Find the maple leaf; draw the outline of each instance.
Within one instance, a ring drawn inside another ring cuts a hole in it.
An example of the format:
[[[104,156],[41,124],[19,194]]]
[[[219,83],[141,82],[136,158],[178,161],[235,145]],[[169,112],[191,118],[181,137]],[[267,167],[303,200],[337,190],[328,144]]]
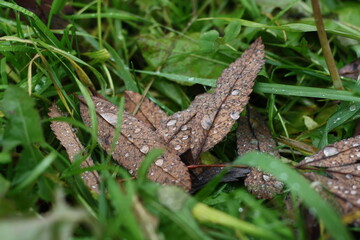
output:
[[[303,175],[312,181],[314,186],[319,185],[327,191],[333,194],[343,214],[348,214],[352,212],[360,210],[360,147],[360,135],[352,138],[346,139],[327,146],[315,154],[302,160],[296,167],[300,169],[311,169],[316,170],[316,169],[325,171],[326,175],[325,176],[317,174],[314,172],[307,172]],[[360,222],[358,218],[356,222]]]
[[[71,162],[74,162],[76,156],[85,151],[83,146],[77,137],[71,125],[66,122],[56,121],[52,121],[50,126],[57,139],[60,141],[61,145],[65,148]],[[97,193],[99,192],[99,188],[100,178],[96,171],[87,171],[83,173],[82,172],[81,177],[87,186],[93,191]],[[51,118],[62,117],[64,115],[54,103],[49,109],[50,110],[48,114]],[[93,161],[89,155],[80,165],[81,168],[84,168],[94,166]]]
[[[254,150],[268,153],[277,157],[281,157],[277,150],[275,150],[276,144],[266,124],[261,115],[251,108],[249,110],[246,116],[242,117],[238,120],[239,126],[237,130],[237,145],[238,153],[240,156],[250,151],[254,151]],[[264,198],[268,199],[273,198],[277,194],[281,193],[283,187],[283,183],[274,178],[271,174],[265,173],[255,168],[251,168],[251,171],[245,179],[244,183],[248,190],[259,198]]]

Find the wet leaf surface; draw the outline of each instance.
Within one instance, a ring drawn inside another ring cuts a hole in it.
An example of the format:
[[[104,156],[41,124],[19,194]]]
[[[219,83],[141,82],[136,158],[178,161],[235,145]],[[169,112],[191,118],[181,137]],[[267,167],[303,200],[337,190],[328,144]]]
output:
[[[127,112],[123,112],[123,119],[121,127],[121,133],[119,138],[116,142],[114,151],[112,155],[115,160],[124,167],[129,170],[129,173],[135,176],[146,154],[152,149],[156,148],[165,149],[163,156],[155,161],[148,174],[149,179],[157,182],[177,185],[189,190],[191,186],[190,176],[185,164],[181,162],[179,157],[171,148],[167,148],[165,144],[157,134],[142,122]],[[118,107],[106,100],[96,97],[91,97],[94,102],[98,121],[98,139],[101,146],[109,155],[112,142],[114,138],[117,121],[118,111]],[[81,100],[80,110],[84,122],[89,126],[91,125],[89,111],[84,100]]]
[[[251,108],[250,107],[246,116],[242,117],[238,120],[239,126],[237,130],[237,143],[238,153],[240,156],[250,151],[256,151],[265,152],[280,158],[280,155],[276,149],[276,143],[271,134],[266,124],[261,115]],[[273,198],[277,194],[281,193],[283,187],[283,183],[274,178],[272,175],[265,173],[255,168],[251,168],[251,171],[245,179],[245,185],[250,192],[254,194],[258,198],[264,198],[268,199]]]
[[[298,164],[297,167],[305,169],[310,168],[318,168],[326,173],[324,176],[316,173],[317,172],[307,172],[303,174],[311,180],[313,185],[319,185],[335,196],[335,199],[344,214],[350,213],[360,209],[360,147],[360,136],[346,139],[327,146],[317,153],[309,157],[307,157]]]
[[[135,92],[129,91],[124,91],[125,101],[125,111],[131,114],[135,113],[136,118],[141,121],[147,126],[153,130],[155,130],[160,127],[162,121],[168,117],[164,111],[159,107],[147,98],[143,98],[141,94]]]
[[[65,122],[57,121],[53,121],[50,126],[57,139],[60,141],[61,145],[65,148],[71,162],[73,163],[76,157],[80,154],[84,153],[84,148],[83,146],[77,137],[71,125]],[[83,173],[82,172],[81,177],[89,188],[91,190],[97,193],[99,192],[99,188],[100,178],[96,171],[87,171]],[[64,115],[57,106],[54,104],[50,107],[48,115],[52,118],[63,117]],[[80,165],[81,168],[85,168],[90,167],[95,165],[91,157],[87,157]]]
[[[178,112],[171,116],[162,124],[158,130],[159,134],[180,154],[190,148],[194,160],[193,164],[196,164],[200,153],[207,151],[223,139],[227,134],[240,115],[248,101],[257,74],[263,66],[265,53],[261,38],[258,38],[240,57],[225,70],[217,81],[217,86],[213,93],[207,93],[197,96],[188,109]]]

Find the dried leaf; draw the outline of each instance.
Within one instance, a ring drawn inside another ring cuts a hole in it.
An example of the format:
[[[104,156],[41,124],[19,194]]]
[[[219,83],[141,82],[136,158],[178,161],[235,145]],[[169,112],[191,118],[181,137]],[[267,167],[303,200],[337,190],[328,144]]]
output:
[[[155,130],[160,127],[162,121],[168,117],[164,111],[159,107],[147,98],[143,98],[141,94],[130,91],[124,91],[125,101],[125,109],[128,113],[132,113],[136,111],[135,117],[139,120],[143,122],[145,125],[153,130]]]
[[[224,167],[210,167],[212,168],[208,168],[202,172],[198,175],[196,177],[193,182],[193,185],[191,191],[192,193],[197,191],[210,181],[224,169]],[[220,182],[224,182],[224,183],[228,182],[232,182],[239,181],[239,179],[245,177],[250,172],[249,168],[232,168],[228,170],[228,171],[221,180]]]
[[[357,60],[351,63],[346,65],[340,69],[339,70],[339,74],[346,77],[354,79],[358,79],[360,71],[360,59],[357,59]]]
[[[83,146],[77,137],[72,127],[68,123],[64,122],[57,121],[53,121],[50,126],[53,132],[64,148],[65,148],[71,162],[74,162],[75,157],[79,154],[84,153],[84,148]],[[83,173],[82,172],[81,177],[89,188],[91,190],[97,193],[99,192],[99,181],[100,179],[98,173],[95,171],[87,171]],[[54,103],[49,109],[50,110],[48,114],[51,118],[62,117],[63,114]],[[79,165],[81,168],[85,168],[89,167],[94,166],[93,160],[89,157]]]
[[[179,154],[183,153],[190,148],[195,162],[198,158],[199,154],[208,150],[222,140],[230,130],[234,123],[239,117],[242,110],[247,103],[254,84],[254,81],[264,62],[265,51],[260,37],[243,54],[241,58],[239,58],[226,69],[223,72],[217,82],[217,86],[213,94],[207,93],[196,97],[188,109],[174,114],[165,120],[158,130],[159,135],[161,135],[169,145],[175,149]]]
[[[325,176],[320,175],[313,172],[304,173],[305,176],[315,183],[320,183],[323,187],[334,195],[339,206],[344,214],[346,214],[360,209],[360,162],[360,136],[346,139],[327,146],[317,153],[309,157],[307,157],[298,164],[297,168],[315,167],[324,169],[327,175]]]
[[[238,120],[239,124],[237,132],[237,143],[238,153],[240,156],[250,151],[254,151],[254,150],[268,153],[277,157],[281,157],[276,149],[275,151],[276,144],[266,124],[261,115],[254,110],[249,108],[248,114]],[[283,187],[283,183],[274,178],[271,174],[265,173],[255,168],[251,168],[251,171],[246,178],[244,183],[248,190],[259,198],[264,198],[268,199],[273,198],[277,194],[281,193]]]
[[[148,174],[148,178],[153,181],[177,185],[189,190],[191,187],[190,175],[185,165],[180,160],[179,156],[170,148],[166,148],[166,145],[157,134],[157,133],[149,128],[143,123],[127,112],[123,112],[123,119],[120,136],[115,145],[115,149],[111,156],[124,167],[129,170],[129,173],[136,176],[139,167],[146,154],[150,149],[157,148],[161,148],[165,149],[163,156],[155,161]],[[100,145],[110,154],[110,148],[115,134],[118,112],[117,106],[103,99],[96,97],[91,97],[94,102],[98,121],[98,137]],[[81,103],[80,108],[83,120],[89,127],[91,123],[88,109],[84,100],[80,96]]]

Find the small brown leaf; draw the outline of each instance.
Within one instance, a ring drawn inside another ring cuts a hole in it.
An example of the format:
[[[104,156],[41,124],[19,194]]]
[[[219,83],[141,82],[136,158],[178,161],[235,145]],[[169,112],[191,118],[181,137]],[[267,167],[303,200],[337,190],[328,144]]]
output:
[[[360,71],[360,59],[357,59],[357,60],[351,63],[346,65],[340,69],[339,70],[339,74],[346,77],[354,79],[358,79]]]
[[[53,121],[50,125],[53,132],[64,148],[65,148],[71,162],[73,162],[76,156],[84,151],[84,147],[83,146],[77,137],[71,126],[67,122]],[[98,173],[95,171],[87,171],[83,173],[82,172],[81,177],[84,181],[91,191],[98,193],[99,191],[99,181],[100,179]],[[51,118],[62,117],[63,114],[54,103],[50,108],[48,114]],[[83,168],[94,166],[93,160],[89,157],[79,165]]]
[[[115,145],[114,151],[111,156],[124,167],[129,170],[129,173],[136,176],[139,167],[146,154],[153,148],[161,148],[165,149],[163,156],[157,159],[149,171],[148,178],[153,181],[177,185],[189,190],[191,187],[190,175],[185,165],[180,160],[179,156],[170,148],[166,148],[165,144],[155,131],[152,130],[143,123],[127,112],[123,112],[123,119],[120,136]],[[100,145],[110,154],[110,148],[115,134],[118,112],[117,106],[103,99],[96,97],[91,97],[94,102],[98,121],[98,137]],[[89,127],[91,123],[89,111],[83,98],[79,97],[81,101],[80,109],[83,120]]]
[[[279,153],[275,150],[276,144],[266,124],[261,115],[254,110],[250,108],[246,116],[240,118],[238,122],[239,126],[237,132],[237,143],[238,153],[240,156],[250,151],[254,151],[254,150],[268,153],[277,157],[280,157]],[[255,168],[251,168],[251,171],[245,179],[244,183],[248,190],[259,198],[264,198],[268,199],[273,198],[277,194],[281,193],[283,187],[283,183],[274,178],[271,174],[265,173]]]
[[[223,72],[217,82],[217,86],[213,94],[207,93],[196,97],[188,109],[174,114],[165,120],[158,130],[160,136],[180,154],[190,148],[196,165],[199,154],[206,151],[214,146],[224,138],[240,115],[244,107],[247,103],[256,77],[264,63],[265,51],[260,37],[243,54],[240,58],[239,58],[226,69]]]
[[[307,157],[298,164],[297,168],[319,167],[324,169],[327,175],[325,176],[319,175],[313,172],[304,173],[305,176],[315,183],[319,183],[327,190],[337,198],[335,198],[343,213],[346,214],[360,209],[360,162],[360,136],[346,139],[327,146],[317,153],[309,157]]]

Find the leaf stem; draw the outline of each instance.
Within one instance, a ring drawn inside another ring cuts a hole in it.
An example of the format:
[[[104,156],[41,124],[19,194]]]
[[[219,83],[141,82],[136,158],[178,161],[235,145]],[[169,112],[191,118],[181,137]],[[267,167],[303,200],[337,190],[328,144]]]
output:
[[[326,34],[322,18],[322,13],[321,15],[319,0],[311,0],[312,3],[313,13],[317,29],[318,36],[320,41],[321,47],[323,51],[326,63],[330,73],[331,79],[332,77],[334,87],[339,90],[343,90],[344,89],[337,70],[335,63]]]

